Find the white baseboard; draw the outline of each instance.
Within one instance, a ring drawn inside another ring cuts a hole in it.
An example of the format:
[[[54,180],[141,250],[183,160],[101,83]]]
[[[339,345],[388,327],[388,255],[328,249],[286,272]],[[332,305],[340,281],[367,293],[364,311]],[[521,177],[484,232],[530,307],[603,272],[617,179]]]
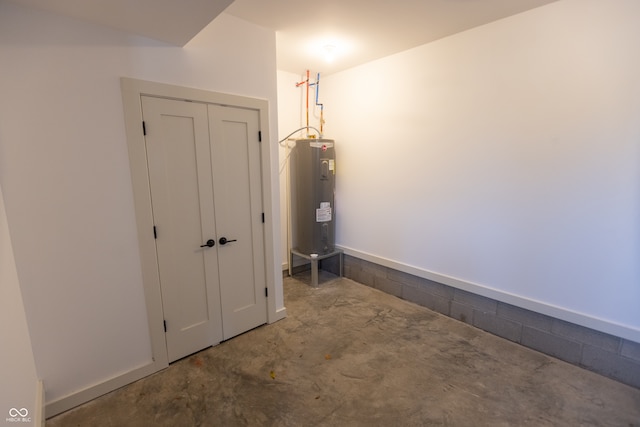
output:
[[[272,320],[271,318],[269,323],[273,323],[283,319],[287,317],[287,314],[286,307],[283,307],[276,310],[275,315],[273,319]]]
[[[550,304],[534,300],[497,289],[445,275],[374,255],[351,248],[342,246],[336,246],[343,250],[345,254],[373,263],[407,273],[479,295],[552,317],[632,341],[640,343],[640,329],[632,326],[621,324]]]
[[[35,413],[33,419],[33,425],[37,427],[45,427],[45,403],[44,384],[42,380],[39,380],[36,387]]]
[[[169,365],[163,365],[157,362],[153,362],[112,378],[88,387],[84,389],[66,396],[47,403],[45,409],[45,414],[46,418],[50,418],[61,413],[87,402],[119,388],[166,368]]]

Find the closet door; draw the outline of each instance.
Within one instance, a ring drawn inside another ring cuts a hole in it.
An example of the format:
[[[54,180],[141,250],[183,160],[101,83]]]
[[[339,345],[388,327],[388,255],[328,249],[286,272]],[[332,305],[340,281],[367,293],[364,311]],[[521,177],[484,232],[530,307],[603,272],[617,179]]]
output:
[[[259,115],[256,110],[208,105],[211,139],[211,157],[216,215],[215,222],[219,237],[218,258],[223,325],[223,337],[227,339],[267,322],[267,309],[263,209],[261,186],[261,162],[259,132]]]
[[[156,247],[168,357],[171,362],[265,323],[267,318],[266,282],[262,204],[259,129],[258,111],[185,101],[143,96],[142,104],[146,133],[145,139]]]
[[[146,132],[145,138],[151,191],[151,198],[156,237],[156,249],[159,271],[168,358],[170,362],[220,342],[222,338],[222,323],[219,279],[217,257],[218,245],[206,246],[207,240],[216,240],[215,219],[213,196],[209,128],[206,104],[143,96],[142,101]]]

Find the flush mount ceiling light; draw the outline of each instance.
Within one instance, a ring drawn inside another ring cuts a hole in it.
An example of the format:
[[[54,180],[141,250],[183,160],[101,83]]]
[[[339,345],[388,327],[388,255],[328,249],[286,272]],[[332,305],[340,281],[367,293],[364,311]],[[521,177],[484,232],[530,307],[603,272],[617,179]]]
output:
[[[347,38],[334,35],[324,35],[310,40],[305,43],[305,52],[308,57],[321,61],[325,64],[333,64],[349,55],[353,50],[354,43],[349,41]]]
[[[335,56],[336,46],[332,44],[328,44],[323,47],[324,53],[324,60],[329,63],[331,63],[335,60]]]

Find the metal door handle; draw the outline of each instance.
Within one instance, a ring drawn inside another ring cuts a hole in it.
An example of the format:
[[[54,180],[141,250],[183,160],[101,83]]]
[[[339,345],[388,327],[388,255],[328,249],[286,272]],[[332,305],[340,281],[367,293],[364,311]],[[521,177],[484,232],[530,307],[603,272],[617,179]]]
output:
[[[230,242],[234,242],[237,241],[236,239],[230,240],[225,237],[221,237],[219,240],[219,244],[222,245],[224,245]]]
[[[213,247],[215,245],[215,241],[213,239],[209,239],[204,245],[200,245],[200,247]]]

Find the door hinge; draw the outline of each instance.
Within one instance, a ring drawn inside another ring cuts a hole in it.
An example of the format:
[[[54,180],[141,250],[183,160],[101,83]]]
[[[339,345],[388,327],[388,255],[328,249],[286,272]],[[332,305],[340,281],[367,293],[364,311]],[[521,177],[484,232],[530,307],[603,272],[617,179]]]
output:
[[[165,334],[167,331],[167,324],[166,320],[163,320],[163,325]]]
[[[146,125],[144,121],[142,123],[143,135],[146,136]]]
[[[154,239],[157,239],[157,229],[155,225],[154,224],[153,229]]]
[[[265,216],[264,211],[261,215],[262,223],[265,223]]]
[[[258,136],[259,142],[262,142],[262,135],[260,130],[258,133]]]
[[[265,297],[268,297],[268,288],[265,287]]]

